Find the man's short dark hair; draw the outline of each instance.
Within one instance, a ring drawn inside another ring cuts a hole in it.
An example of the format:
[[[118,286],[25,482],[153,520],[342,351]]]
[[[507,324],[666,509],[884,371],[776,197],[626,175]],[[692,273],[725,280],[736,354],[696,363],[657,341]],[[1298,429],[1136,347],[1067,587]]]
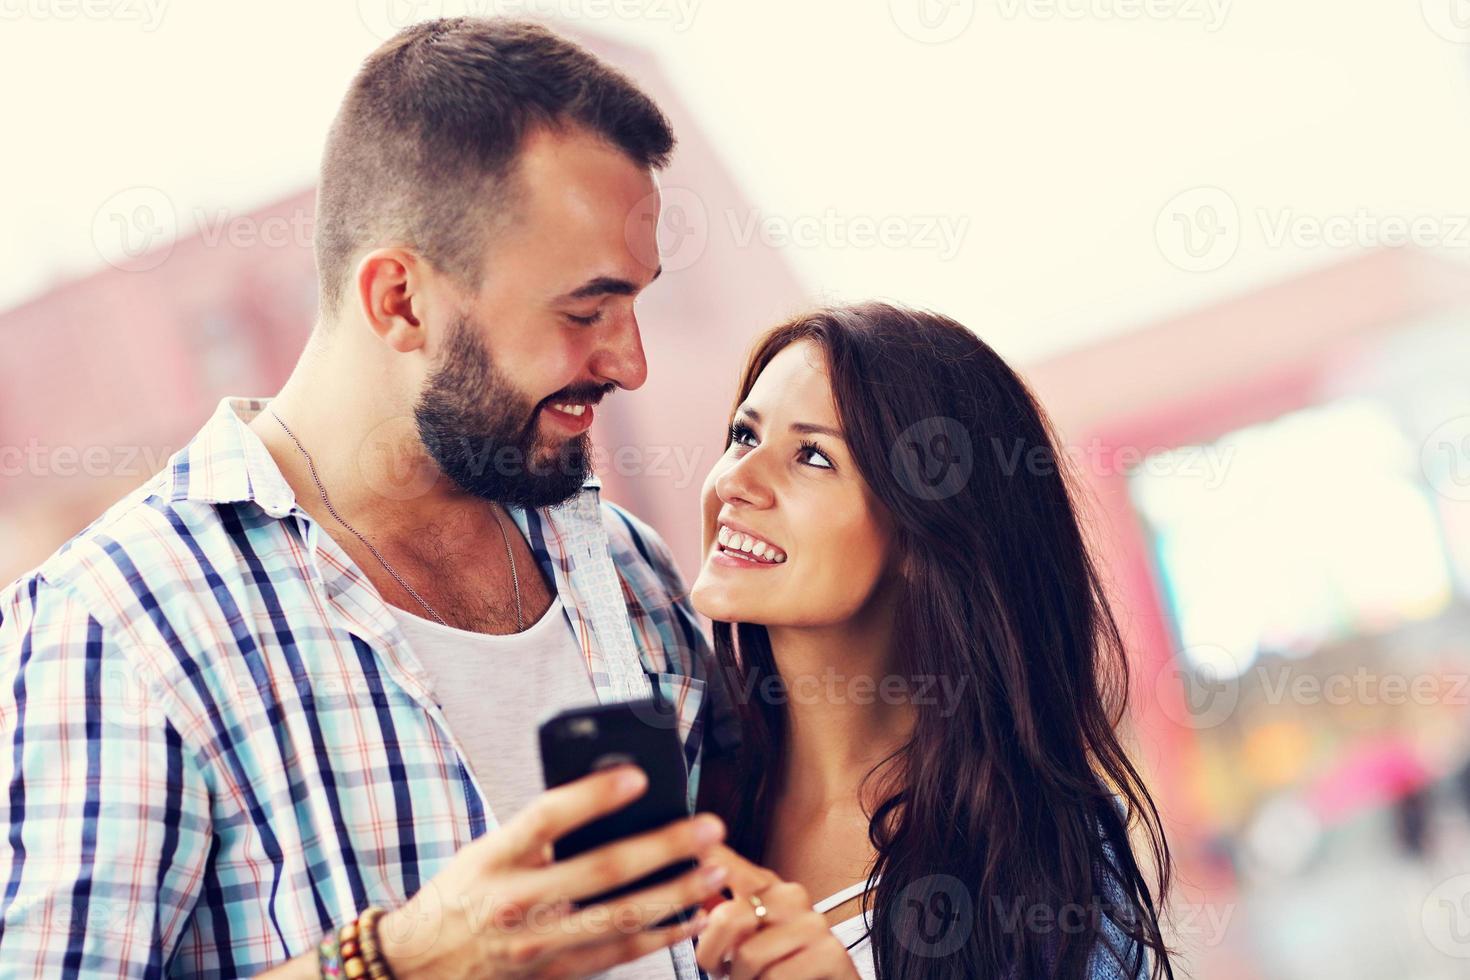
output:
[[[322,161],[316,213],[315,246],[323,315],[336,316],[354,253],[365,246],[390,243],[413,246],[433,264],[471,289],[478,288],[487,231],[512,204],[509,186],[523,138],[536,126],[579,126],[607,141],[643,167],[662,169],[676,142],[664,113],[631,80],[578,45],[537,24],[505,18],[459,17],[422,22],[404,29],[369,55],[353,80],[330,129]]]

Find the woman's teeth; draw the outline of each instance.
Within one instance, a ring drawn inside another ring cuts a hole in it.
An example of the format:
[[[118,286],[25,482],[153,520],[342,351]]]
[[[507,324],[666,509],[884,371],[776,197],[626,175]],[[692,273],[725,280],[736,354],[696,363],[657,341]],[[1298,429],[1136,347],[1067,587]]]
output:
[[[718,542],[726,553],[737,553],[751,560],[763,563],[784,563],[788,556],[780,549],[770,544],[722,525],[718,533]]]
[[[552,403],[551,407],[560,411],[576,416],[580,416],[584,414],[586,406],[581,404],[564,404]]]

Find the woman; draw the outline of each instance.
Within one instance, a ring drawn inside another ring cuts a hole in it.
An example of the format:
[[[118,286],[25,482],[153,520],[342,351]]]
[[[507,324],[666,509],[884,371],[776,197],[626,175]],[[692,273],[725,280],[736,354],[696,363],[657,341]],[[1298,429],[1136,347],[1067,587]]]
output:
[[[715,622],[715,650],[742,717],[743,744],[734,761],[713,767],[699,808],[720,812],[731,830],[734,899],[717,906],[698,944],[701,967],[739,977],[1026,978],[1173,977],[1157,919],[1170,878],[1168,850],[1152,800],[1115,734],[1127,692],[1121,641],[1083,537],[1049,425],[1019,377],[973,333],[940,315],[873,303],[807,314],[767,333],[744,370],[727,446],[703,488],[704,563],[691,592],[696,608]],[[1159,889],[1153,892],[1128,843],[1131,822],[1147,841]]]

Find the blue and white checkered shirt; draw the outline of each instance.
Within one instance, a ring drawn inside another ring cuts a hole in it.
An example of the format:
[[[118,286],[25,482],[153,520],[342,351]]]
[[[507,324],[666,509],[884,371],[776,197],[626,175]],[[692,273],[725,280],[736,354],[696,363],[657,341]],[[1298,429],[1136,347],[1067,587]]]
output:
[[[312,950],[326,928],[349,920],[368,904],[401,905],[464,845],[497,823],[387,605],[340,546],[303,511],[265,447],[246,424],[266,401],[227,398],[199,434],[144,486],[114,506],[32,572],[0,591],[0,784],[6,785],[7,835],[0,847],[0,976],[248,976]],[[665,546],[646,526],[600,498],[597,480],[557,508],[511,512],[564,605],[600,701],[657,696],[676,708],[693,804],[704,738],[733,739],[733,716],[721,699],[706,698],[709,650]],[[698,977],[688,942],[671,953],[680,978]]]

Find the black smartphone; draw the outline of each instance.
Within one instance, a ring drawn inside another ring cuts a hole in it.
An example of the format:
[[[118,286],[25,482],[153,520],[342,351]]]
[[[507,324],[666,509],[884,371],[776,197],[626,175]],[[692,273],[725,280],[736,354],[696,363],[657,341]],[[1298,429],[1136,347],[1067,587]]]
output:
[[[646,699],[565,710],[547,719],[538,727],[545,786],[551,789],[606,768],[631,763],[643,770],[649,782],[645,793],[624,807],[566,834],[554,844],[554,859],[563,860],[629,836],[657,829],[689,816],[685,762],[673,712],[654,700]],[[597,904],[674,878],[697,866],[697,861],[687,859],[668,865],[624,886],[582,900],[581,905]],[[656,924],[662,926],[687,920],[699,909],[698,905],[680,911]]]

